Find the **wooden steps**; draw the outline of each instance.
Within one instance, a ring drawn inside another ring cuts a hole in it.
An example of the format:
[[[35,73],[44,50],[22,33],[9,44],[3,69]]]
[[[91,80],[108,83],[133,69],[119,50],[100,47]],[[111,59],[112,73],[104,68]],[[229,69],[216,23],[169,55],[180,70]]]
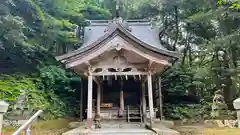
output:
[[[143,122],[142,119],[142,112],[140,107],[138,110],[138,112],[134,111],[135,112],[131,111],[132,110],[128,107],[130,106],[127,106],[127,122],[130,122],[132,120],[138,120],[142,123]]]

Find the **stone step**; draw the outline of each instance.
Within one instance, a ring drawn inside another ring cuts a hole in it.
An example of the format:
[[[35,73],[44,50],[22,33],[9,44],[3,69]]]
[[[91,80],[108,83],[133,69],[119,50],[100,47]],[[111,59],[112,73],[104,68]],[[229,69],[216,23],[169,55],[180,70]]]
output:
[[[155,133],[149,130],[142,128],[126,128],[128,129],[124,128],[125,129],[119,128],[108,128],[110,129],[105,129],[93,130],[91,133],[91,135],[156,135]]]
[[[153,131],[159,135],[179,135],[181,134],[177,131],[170,129],[166,127],[159,127],[157,128],[152,128]]]
[[[155,134],[147,133],[136,133],[138,132],[134,133],[132,133],[128,132],[130,133],[127,132],[125,133],[99,133],[101,134],[97,133],[96,134],[94,133],[90,135],[157,135],[154,133]]]
[[[153,131],[145,129],[146,128],[109,128],[97,129],[91,130],[79,128],[75,129],[74,129],[63,134],[64,135],[156,135]]]
[[[127,123],[119,124],[114,124],[105,123],[101,124],[101,127],[104,128],[143,128],[144,126],[140,123],[141,124],[138,123],[134,123],[136,124],[132,123],[126,124]]]

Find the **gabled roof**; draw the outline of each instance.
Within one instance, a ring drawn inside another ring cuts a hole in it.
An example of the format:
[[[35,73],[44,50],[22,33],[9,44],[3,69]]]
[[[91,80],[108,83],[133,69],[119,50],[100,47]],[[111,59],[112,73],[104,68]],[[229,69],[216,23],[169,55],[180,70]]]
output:
[[[149,21],[140,21],[136,22],[130,21],[132,22],[122,21],[124,22],[114,23],[98,23],[94,22],[89,26],[85,28],[84,41],[83,47],[89,45],[106,34],[108,32],[105,30],[108,30],[114,27],[114,25],[118,24],[120,25],[133,35],[144,42],[151,46],[162,49],[166,49],[160,44],[158,37],[159,31],[158,29],[153,27]]]
[[[57,60],[64,60],[72,57],[78,55],[78,56],[82,54],[84,52],[86,52],[94,48],[107,39],[117,33],[119,34],[119,33],[123,34],[141,46],[153,52],[164,55],[168,57],[177,58],[181,55],[180,54],[176,52],[170,51],[163,47],[160,43],[158,37],[159,32],[158,29],[154,28],[149,21],[128,21],[116,20],[112,22],[108,23],[107,23],[103,21],[102,22],[96,21],[92,21],[91,25],[87,27],[85,27],[84,38],[84,42],[82,46],[78,49],[70,53],[59,56],[56,57]]]

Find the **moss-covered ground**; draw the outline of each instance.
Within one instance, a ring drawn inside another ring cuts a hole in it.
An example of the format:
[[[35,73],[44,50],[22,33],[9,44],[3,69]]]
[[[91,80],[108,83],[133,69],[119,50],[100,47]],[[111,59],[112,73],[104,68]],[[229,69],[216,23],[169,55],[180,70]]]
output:
[[[35,126],[34,124],[32,130],[31,135],[60,135],[64,132],[68,130],[68,123],[72,121],[71,120],[65,119],[59,119],[61,120],[56,120],[42,121],[38,122]],[[7,127],[3,129],[3,131],[2,135],[12,135],[12,133],[17,129],[13,127]],[[20,135],[25,135],[23,131]]]

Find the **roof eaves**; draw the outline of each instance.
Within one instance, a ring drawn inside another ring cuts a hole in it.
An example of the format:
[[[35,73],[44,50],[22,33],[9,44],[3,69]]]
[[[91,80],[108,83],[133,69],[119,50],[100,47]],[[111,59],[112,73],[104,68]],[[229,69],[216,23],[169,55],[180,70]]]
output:
[[[73,51],[73,52],[59,56],[57,56],[55,57],[57,61],[60,61],[65,60],[65,61],[69,58],[73,57],[82,53],[86,51],[91,49],[92,48],[96,45],[97,45],[103,41],[109,36],[114,33],[117,28],[118,27],[110,27],[105,35],[101,37],[97,40],[89,45],[86,46],[82,48],[81,47],[78,49]]]

